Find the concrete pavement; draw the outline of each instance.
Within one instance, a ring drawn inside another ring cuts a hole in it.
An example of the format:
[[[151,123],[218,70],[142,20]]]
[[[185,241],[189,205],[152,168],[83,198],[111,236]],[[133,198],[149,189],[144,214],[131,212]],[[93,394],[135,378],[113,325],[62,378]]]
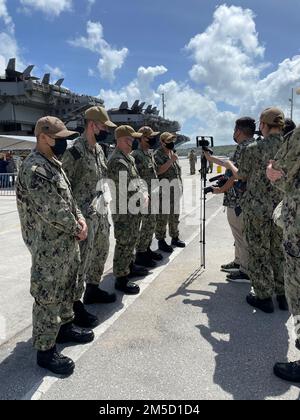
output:
[[[0,399],[205,399],[299,399],[299,387],[281,381],[271,374],[274,362],[300,358],[294,347],[291,318],[287,314],[277,311],[273,316],[253,311],[244,301],[250,286],[229,284],[225,280],[225,274],[219,271],[220,263],[231,261],[233,254],[232,238],[221,206],[223,198],[211,196],[207,206],[207,270],[199,274],[199,208],[191,206],[185,209],[181,224],[182,236],[189,242],[186,250],[177,250],[169,259],[169,263],[156,268],[151,275],[139,282],[143,294],[130,298],[118,293],[118,301],[112,305],[93,306],[89,309],[101,317],[102,323],[96,330],[96,341],[86,346],[67,347],[62,351],[76,360],[76,369],[72,377],[65,379],[58,378],[37,367],[31,345],[31,298],[29,294],[29,277],[30,261],[28,252],[22,243],[14,201],[10,198],[0,199],[0,293],[1,315],[6,324],[5,340],[0,336]],[[112,246],[103,287],[113,291],[113,281],[111,272]],[[189,179],[186,163],[183,162],[185,177]]]

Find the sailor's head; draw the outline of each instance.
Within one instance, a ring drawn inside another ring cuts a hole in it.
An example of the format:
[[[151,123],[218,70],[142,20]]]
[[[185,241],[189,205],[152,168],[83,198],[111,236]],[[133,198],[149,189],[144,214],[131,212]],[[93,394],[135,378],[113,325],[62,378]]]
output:
[[[274,132],[282,133],[283,130],[285,125],[285,117],[283,111],[280,109],[275,107],[272,107],[265,109],[262,113],[260,117],[260,124],[259,128],[265,138],[266,137],[270,134],[270,132],[276,133]]]
[[[86,131],[91,134],[97,137],[97,141],[102,142],[107,138],[110,129],[115,129],[117,126],[111,121],[105,108],[99,106],[95,106],[90,108],[86,111],[84,116],[85,120]]]
[[[177,137],[176,134],[167,132],[164,132],[160,137],[160,142],[163,148],[169,150],[174,150],[175,146],[175,142]]]
[[[38,146],[42,148],[46,153],[53,154],[59,156],[63,154],[67,147],[67,139],[74,139],[79,136],[79,133],[74,131],[69,130],[61,120],[55,117],[50,116],[46,116],[38,120],[35,127],[35,134],[37,141]]]
[[[143,134],[141,133],[136,132],[131,126],[127,125],[123,125],[118,127],[115,131],[115,138],[117,143],[117,147],[124,153],[126,154],[130,154],[133,149],[134,144],[135,140],[140,139],[142,138]]]
[[[147,150],[156,146],[157,136],[161,133],[157,132],[154,132],[152,128],[148,126],[144,126],[139,129],[138,132],[142,134],[142,137],[140,139],[140,143],[141,147],[143,150]]]

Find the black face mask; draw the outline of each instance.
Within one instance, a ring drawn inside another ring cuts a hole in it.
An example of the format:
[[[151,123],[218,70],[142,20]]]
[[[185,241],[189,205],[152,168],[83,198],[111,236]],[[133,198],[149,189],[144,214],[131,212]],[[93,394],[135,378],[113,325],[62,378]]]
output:
[[[165,143],[166,148],[170,150],[174,150],[175,146],[175,143],[173,142],[171,143]]]
[[[137,150],[139,147],[139,142],[136,138],[132,143],[132,150]]]
[[[150,148],[153,148],[156,144],[156,138],[154,137],[155,138],[151,138],[147,139],[148,145],[149,143]]]
[[[96,141],[98,143],[104,142],[107,138],[109,135],[110,134],[106,131],[102,131],[102,129],[98,135],[95,135]]]
[[[54,155],[58,157],[63,155],[67,148],[67,140],[65,139],[55,139],[55,145],[53,146],[51,146],[52,152],[53,150]]]

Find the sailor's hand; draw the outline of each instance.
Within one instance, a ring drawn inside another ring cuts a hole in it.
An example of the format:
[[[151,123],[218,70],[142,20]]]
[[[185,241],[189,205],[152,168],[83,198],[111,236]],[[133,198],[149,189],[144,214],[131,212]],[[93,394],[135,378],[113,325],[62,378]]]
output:
[[[204,151],[203,153],[207,161],[212,162],[213,162],[213,156],[208,152]]]
[[[270,163],[269,164],[266,171],[267,178],[272,182],[274,183],[275,182],[282,178],[284,174],[282,171],[279,171],[273,168],[273,164],[276,161],[272,160],[268,162]]]
[[[81,227],[81,231],[80,232],[77,236],[77,239],[80,241],[85,241],[87,239],[88,233],[88,227],[86,223],[83,219],[80,219],[78,222]]]
[[[174,162],[178,160],[178,155],[174,153],[173,153],[171,157],[172,162]]]
[[[218,187],[214,187],[212,188],[213,190],[213,194],[221,194],[222,192],[220,188]]]

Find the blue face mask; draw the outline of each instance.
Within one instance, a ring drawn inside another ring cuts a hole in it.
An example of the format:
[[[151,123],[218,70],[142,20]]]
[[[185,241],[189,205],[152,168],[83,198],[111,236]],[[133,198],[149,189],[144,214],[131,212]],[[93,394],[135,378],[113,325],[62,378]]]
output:
[[[52,152],[53,150],[54,155],[58,157],[63,155],[67,148],[67,140],[65,139],[55,139],[55,145],[53,146],[51,146]]]

